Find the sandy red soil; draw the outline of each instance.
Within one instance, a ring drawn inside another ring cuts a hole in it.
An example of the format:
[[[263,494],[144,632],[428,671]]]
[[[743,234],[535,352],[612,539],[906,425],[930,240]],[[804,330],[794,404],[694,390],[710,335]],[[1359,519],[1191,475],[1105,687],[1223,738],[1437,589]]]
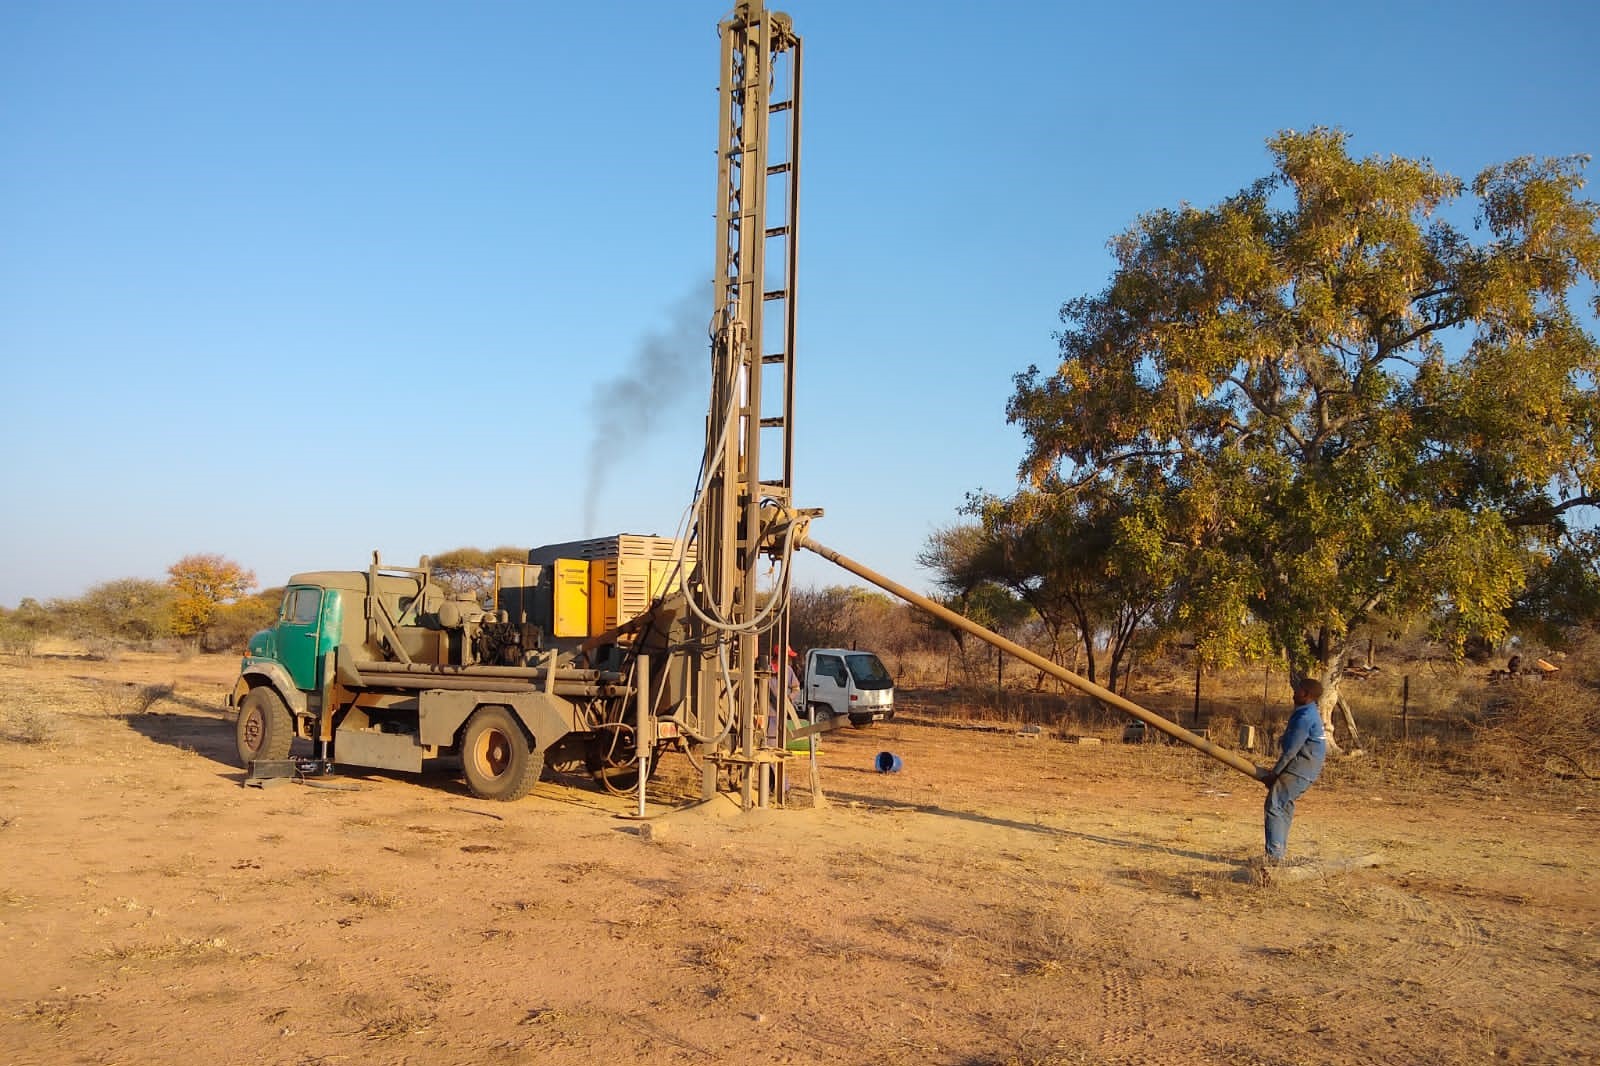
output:
[[[951,1064],[1592,1062],[1600,1042],[1599,798],[1579,785],[1554,782],[1534,790],[1342,762],[1302,801],[1292,847],[1319,864],[1300,881],[1254,884],[1245,864],[1260,848],[1260,786],[1183,748],[1065,742],[936,725],[906,693],[902,721],[827,735],[819,761],[826,806],[741,813],[729,800],[690,805],[685,765],[666,764],[645,835],[624,801],[577,782],[546,782],[515,805],[477,801],[450,775],[344,777],[341,788],[243,788],[223,698],[233,659],[130,655],[110,663],[51,657],[0,662],[0,1063],[946,1063]],[[900,755],[901,773],[874,772],[879,750]],[[144,685],[172,689],[140,713]]]

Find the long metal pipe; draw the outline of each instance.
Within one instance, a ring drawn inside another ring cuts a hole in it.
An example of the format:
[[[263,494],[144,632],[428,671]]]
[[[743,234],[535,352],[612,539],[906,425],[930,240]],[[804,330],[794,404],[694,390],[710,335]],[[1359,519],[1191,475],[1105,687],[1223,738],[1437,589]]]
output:
[[[445,677],[544,680],[547,675],[546,667],[518,667],[475,665],[468,667],[369,660],[355,662],[356,670],[365,673],[386,673]],[[554,673],[557,680],[616,682],[622,681],[622,675],[617,672],[559,666]]]
[[[1264,782],[1268,772],[1242,756],[1219,747],[1208,740],[1021,646],[918,594],[861,564],[803,535],[798,541],[799,546],[808,549],[915,606],[1101,701],[1259,782]]]
[[[432,689],[505,693],[521,693],[545,690],[543,684],[532,680],[520,680],[509,678],[478,678],[442,675],[373,672],[358,674],[356,680],[362,687],[412,691]],[[610,697],[627,695],[631,691],[627,686],[579,681],[566,681],[557,679],[551,690],[554,695],[572,698]]]

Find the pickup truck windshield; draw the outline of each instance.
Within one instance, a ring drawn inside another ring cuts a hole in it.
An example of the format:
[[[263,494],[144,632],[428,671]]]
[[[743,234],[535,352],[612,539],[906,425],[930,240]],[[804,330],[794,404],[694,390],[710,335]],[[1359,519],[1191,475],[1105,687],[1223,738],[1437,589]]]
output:
[[[870,653],[858,653],[845,656],[847,666],[858,688],[865,690],[893,688],[893,680],[889,673],[877,656]]]

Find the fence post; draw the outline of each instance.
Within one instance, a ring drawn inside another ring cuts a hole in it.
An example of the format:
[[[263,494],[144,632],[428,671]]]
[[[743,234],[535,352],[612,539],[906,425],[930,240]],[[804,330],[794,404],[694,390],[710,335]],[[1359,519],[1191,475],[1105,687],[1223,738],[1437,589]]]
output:
[[[1192,726],[1197,728],[1199,724],[1201,711],[1201,690],[1203,661],[1197,647],[1196,652],[1196,669],[1193,710],[1192,715]]]
[[[1409,717],[1408,713],[1409,707],[1409,675],[1405,675],[1403,679],[1402,698],[1402,717],[1403,739],[1409,742]]]

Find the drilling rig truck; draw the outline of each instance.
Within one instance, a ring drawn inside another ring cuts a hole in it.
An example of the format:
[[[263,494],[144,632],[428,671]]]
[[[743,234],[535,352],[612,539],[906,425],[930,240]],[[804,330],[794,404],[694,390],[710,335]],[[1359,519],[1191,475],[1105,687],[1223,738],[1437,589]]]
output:
[[[710,335],[711,389],[705,449],[685,537],[620,536],[548,545],[498,569],[491,602],[446,594],[422,560],[416,568],[387,565],[376,554],[367,570],[307,572],[290,578],[275,626],[252,637],[232,694],[239,757],[256,773],[282,770],[295,737],[310,740],[316,769],[339,765],[417,771],[433,760],[459,757],[469,788],[483,798],[510,800],[526,794],[544,767],[587,770],[612,788],[632,787],[666,748],[685,748],[698,757],[705,792],[738,791],[745,807],[768,802],[787,752],[766,743],[767,671],[762,651],[787,641],[788,562],[805,516],[792,507],[792,419],[798,208],[801,41],[787,15],[741,0],[721,25],[716,254]],[[776,566],[776,584],[760,586],[758,572]]]
[[[702,462],[684,537],[617,536],[536,547],[526,560],[499,565],[490,602],[448,594],[433,578],[425,559],[415,567],[386,566],[376,554],[366,570],[307,572],[290,578],[275,626],[252,637],[233,691],[238,753],[253,774],[350,766],[420,771],[432,760],[459,758],[468,786],[479,797],[508,801],[525,795],[544,769],[586,770],[615,791],[638,787],[641,810],[648,773],[665,750],[683,750],[700,769],[703,797],[735,791],[747,810],[781,796],[788,741],[845,720],[800,724],[768,734],[767,715],[790,712],[769,694],[771,649],[788,647],[787,600],[792,552],[809,549],[896,596],[1261,782],[1268,774],[1253,763],[971,622],[809,538],[809,523],[822,512],[794,506],[792,480],[802,48],[788,15],[766,10],[760,0],[740,0],[721,25],[716,249],[710,335],[711,389]],[[311,768],[287,758],[296,736],[312,742]],[[885,690],[876,695],[871,715],[891,713]],[[769,568],[777,577],[763,587],[757,576]]]
[[[679,589],[682,567],[694,557],[681,542],[657,537],[619,536],[534,549],[526,562],[498,564],[492,602],[486,607],[472,594],[450,594],[433,579],[426,558],[416,567],[387,566],[376,553],[367,571],[320,571],[293,575],[287,584],[276,623],[250,640],[229,702],[237,707],[236,738],[241,761],[274,763],[286,760],[296,736],[313,742],[313,760],[415,772],[441,757],[459,757],[467,784],[479,797],[509,801],[527,793],[545,767],[586,770],[613,788],[630,787],[637,777],[638,715],[629,698],[641,689],[636,648],[651,628],[637,623],[655,601]],[[682,700],[682,671],[663,670],[652,691],[668,719]],[[658,721],[651,739],[673,745],[683,736],[676,721]]]

